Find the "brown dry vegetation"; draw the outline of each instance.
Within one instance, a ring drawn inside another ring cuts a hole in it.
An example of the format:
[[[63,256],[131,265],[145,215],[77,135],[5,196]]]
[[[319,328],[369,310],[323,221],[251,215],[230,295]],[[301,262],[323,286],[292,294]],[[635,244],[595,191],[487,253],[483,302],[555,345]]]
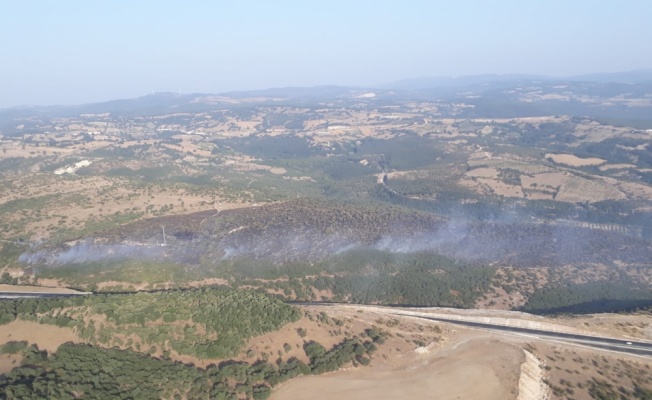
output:
[[[589,399],[588,390],[594,385],[632,394],[635,385],[651,389],[649,362],[634,357],[618,356],[569,345],[551,344],[526,338],[474,330],[453,325],[387,314],[383,309],[351,306],[316,307],[306,305],[301,319],[276,331],[249,339],[235,359],[252,362],[257,359],[284,360],[294,357],[307,361],[302,345],[313,339],[328,348],[344,339],[356,337],[371,327],[388,332],[385,341],[373,355],[370,367],[348,368],[327,375],[301,377],[285,383],[274,391],[272,399],[300,399],[310,393],[311,398],[372,399],[423,398],[510,399],[530,399],[518,391],[523,388],[521,366],[525,360],[523,349],[528,350],[538,359],[545,380],[557,398]],[[25,340],[51,352],[64,342],[81,342],[73,330],[17,320],[0,328],[0,344],[15,340]],[[649,329],[649,315],[614,315],[601,319],[597,325],[606,332],[628,334],[637,329]],[[582,329],[594,329],[595,318],[558,319],[548,321]],[[202,360],[172,352],[167,353],[171,359],[204,367],[222,360]],[[98,346],[127,348],[125,341],[132,339],[131,346],[138,346],[138,339],[118,336],[119,341],[95,342]],[[19,357],[2,355],[0,359],[0,372],[4,372],[20,363]],[[101,327],[109,322],[99,315],[92,318],[96,327]],[[163,355],[161,348],[151,348],[146,351],[158,357]],[[483,314],[469,310],[466,314]],[[605,329],[609,324],[614,330]]]
[[[582,316],[561,316],[554,319],[562,324],[601,333],[606,335],[637,339],[652,340],[652,315],[648,312],[638,312],[631,314],[611,314],[607,313]]]
[[[74,177],[40,174],[34,174],[27,176],[21,176],[11,180],[0,192],[5,202],[18,202],[27,199],[37,199],[34,207],[18,207],[3,214],[4,234],[8,237],[21,236],[29,240],[50,239],[66,231],[77,232],[91,230],[95,227],[109,226],[159,215],[183,214],[204,210],[211,210],[218,206],[222,209],[242,207],[243,203],[226,200],[216,191],[212,190],[188,192],[187,188],[162,185],[143,187],[122,178],[88,177]],[[31,204],[27,201],[23,204]]]
[[[458,182],[462,185],[471,188],[482,194],[494,194],[500,196],[533,199],[546,199],[572,203],[585,202],[598,202],[606,200],[619,200],[628,197],[620,189],[616,181],[610,180],[596,176],[589,179],[576,175],[569,171],[559,170],[551,173],[551,168],[541,165],[541,172],[525,172],[531,168],[526,168],[521,164],[498,162],[494,160],[491,164],[493,168],[481,167],[470,170],[463,179]],[[505,170],[519,170],[518,181],[506,182],[500,178],[499,173]],[[532,164],[532,171],[538,170],[538,164]]]
[[[24,132],[30,142],[26,144],[17,139],[2,139],[0,160],[15,157],[49,157],[60,164],[71,155],[82,157],[86,152],[101,149],[128,149],[148,146],[147,150],[138,150],[140,159],[112,160],[108,158],[88,157],[94,163],[88,168],[100,174],[118,166],[135,169],[174,164],[184,174],[192,176],[211,163],[221,162],[225,172],[288,174],[285,168],[267,165],[266,161],[236,154],[213,154],[211,149],[220,148],[215,139],[254,133],[258,135],[279,135],[280,126],[261,131],[260,125],[269,114],[278,113],[299,117],[308,116],[297,135],[309,138],[327,147],[336,142],[359,140],[369,136],[394,138],[406,127],[418,134],[448,140],[446,152],[453,154],[468,154],[471,170],[457,183],[483,194],[532,199],[551,199],[567,202],[592,202],[614,199],[651,197],[652,189],[647,185],[607,180],[596,175],[588,179],[546,162],[545,158],[551,158],[570,166],[595,165],[598,158],[583,158],[570,154],[542,154],[539,158],[509,153],[498,154],[467,144],[464,138],[500,134],[501,129],[491,124],[508,124],[520,128],[548,123],[569,124],[569,117],[458,120],[439,116],[438,106],[425,102],[408,103],[399,110],[392,106],[366,111],[343,111],[327,107],[314,113],[304,108],[270,107],[258,109],[255,115],[243,118],[225,110],[220,117],[212,113],[182,113],[144,118],[126,123],[112,119],[110,114],[86,114],[77,118],[56,118],[43,128],[52,133]],[[70,236],[103,224],[119,224],[152,216],[186,213],[214,208],[219,204],[222,209],[252,203],[250,193],[240,192],[236,199],[216,188],[193,192],[180,186],[155,184],[142,187],[125,178],[98,176],[53,175],[44,170],[45,162],[37,162],[30,170],[4,180],[6,184],[0,186],[0,195],[6,201],[40,198],[39,204],[3,213],[4,237],[24,236],[31,239]],[[577,126],[578,143],[620,137],[642,137],[626,129],[606,126],[588,121]],[[521,171],[520,183],[508,182],[499,175],[507,169]],[[166,143],[155,134],[168,131],[184,133],[170,136],[175,143]],[[396,176],[422,176],[424,171],[416,170],[412,172],[395,171]],[[250,100],[209,97],[210,101],[246,102]],[[92,135],[93,141],[82,140],[82,134]],[[166,120],[175,118],[185,121],[172,123]],[[177,153],[174,159],[164,151]],[[297,180],[295,176],[287,176],[288,181]]]
[[[528,349],[541,360],[545,371],[545,382],[551,390],[552,397],[558,399],[571,399],[584,400],[606,398],[634,398],[634,393],[637,387],[650,391],[652,387],[652,363],[648,358],[616,355],[608,352],[597,352],[579,347],[566,347],[544,343],[532,343],[527,345]]]
[[[482,309],[488,308],[493,309],[501,309],[505,310],[516,309],[524,305],[527,301],[528,296],[532,294],[535,290],[543,287],[548,283],[548,268],[543,268],[524,270],[511,267],[500,267],[492,279],[492,284],[488,292],[486,293],[476,301],[475,307]]]

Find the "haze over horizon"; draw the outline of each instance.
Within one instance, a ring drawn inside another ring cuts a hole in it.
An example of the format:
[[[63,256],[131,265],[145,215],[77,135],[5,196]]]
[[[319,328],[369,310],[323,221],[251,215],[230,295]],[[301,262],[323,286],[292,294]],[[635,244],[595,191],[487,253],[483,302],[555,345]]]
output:
[[[473,1],[435,4],[425,1],[374,1],[306,3],[285,0],[272,3],[254,0],[224,4],[198,0],[182,4],[170,1],[90,3],[74,0],[63,3],[45,2],[34,3],[9,0],[0,7],[0,34],[5,62],[0,64],[0,108],[29,104],[76,104],[142,96],[150,92],[214,93],[275,87],[332,85],[351,86],[371,86],[410,78],[515,73],[562,76],[647,69],[652,68],[652,53],[647,38],[652,37],[652,29],[647,20],[652,13],[652,3],[641,0],[627,2],[553,1],[537,4],[505,0],[491,2]]]

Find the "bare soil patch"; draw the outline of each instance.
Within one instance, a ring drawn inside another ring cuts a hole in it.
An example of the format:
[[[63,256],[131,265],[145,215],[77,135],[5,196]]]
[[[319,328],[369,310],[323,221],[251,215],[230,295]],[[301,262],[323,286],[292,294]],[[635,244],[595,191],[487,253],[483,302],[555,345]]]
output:
[[[476,168],[466,173],[467,176],[471,177],[475,177],[488,178],[497,179],[498,177],[499,171],[495,168],[488,168],[483,167],[479,168]]]
[[[63,328],[50,325],[43,325],[33,322],[17,320],[0,326],[0,345],[12,341],[27,341],[31,344],[36,343],[41,350],[46,350],[50,353],[54,352],[62,344],[68,342],[81,342],[80,338],[69,328]]]
[[[507,184],[501,181],[493,179],[482,178],[478,178],[478,182],[479,182],[491,188],[494,193],[500,196],[509,197],[517,197],[521,198],[525,196],[520,186]]]
[[[406,358],[403,365],[387,370],[381,370],[375,367],[340,371],[327,375],[303,377],[290,382],[276,390],[271,398],[287,400],[311,398],[316,400],[325,399],[412,399],[507,399],[516,397],[516,385],[523,356],[521,350],[517,347],[494,341],[489,345],[483,340],[474,340],[456,344],[445,350],[431,354],[416,353]]]
[[[607,164],[599,167],[600,172],[601,171],[605,171],[613,169],[621,169],[636,168],[636,166],[631,164]]]
[[[9,372],[14,368],[19,366],[22,359],[22,355],[6,354],[0,354],[0,375],[5,374]]]
[[[550,153],[545,155],[545,159],[546,158],[552,159],[555,163],[568,165],[573,167],[582,166],[600,165],[607,161],[599,158],[583,158],[570,154],[554,154]]]

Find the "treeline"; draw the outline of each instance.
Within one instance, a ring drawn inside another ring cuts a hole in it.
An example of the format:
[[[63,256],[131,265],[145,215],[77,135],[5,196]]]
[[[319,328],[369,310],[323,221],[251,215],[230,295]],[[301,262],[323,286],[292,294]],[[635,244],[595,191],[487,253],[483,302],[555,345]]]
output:
[[[179,353],[204,358],[224,358],[237,354],[246,340],[250,337],[277,330],[284,325],[299,320],[301,315],[299,310],[265,294],[246,290],[235,290],[220,288],[203,288],[150,293],[143,292],[131,294],[97,295],[85,297],[22,299],[0,302],[0,323],[7,323],[17,318],[62,326],[74,327],[82,338],[92,343],[140,348],[141,344],[153,346],[167,352],[174,350]],[[103,315],[106,320],[100,325],[96,325],[94,316]],[[130,338],[125,342],[117,338],[118,335]]]
[[[49,356],[34,346],[23,349],[25,360],[23,365],[0,377],[0,399],[29,398],[75,398],[154,399],[166,398],[175,399],[187,398],[236,399],[266,399],[271,393],[271,388],[279,383],[303,374],[316,374],[337,369],[350,362],[365,365],[369,362],[368,356],[376,350],[376,344],[384,340],[384,335],[373,328],[359,338],[348,339],[328,350],[318,343],[310,341],[305,344],[304,349],[311,360],[308,366],[294,357],[285,361],[278,359],[275,365],[262,360],[251,364],[244,362],[229,361],[203,369],[165,359],[158,359],[128,350],[106,349],[92,346],[67,343],[60,346],[56,353]]]
[[[228,270],[236,276],[234,284],[254,286],[283,291],[283,299],[310,300],[323,300],[314,296],[313,289],[331,292],[333,300],[360,303],[404,304],[428,306],[472,307],[476,299],[488,291],[496,271],[494,267],[463,263],[432,252],[395,253],[367,248],[352,250],[309,265],[299,264],[267,265],[254,261],[236,263],[239,267]]]
[[[310,360],[310,370],[312,374],[319,374],[336,370],[350,362],[355,362],[364,365],[368,365],[371,360],[365,356],[372,354],[377,348],[376,343],[380,344],[384,343],[384,334],[380,334],[376,329],[367,329],[366,334],[373,339],[373,341],[367,340],[363,342],[357,339],[347,339],[335,346],[330,350],[326,350],[326,348],[317,342],[311,341],[304,344],[304,349]]]
[[[472,307],[476,299],[489,290],[492,278],[495,273],[495,268],[482,266],[461,266],[449,271],[417,266],[402,268],[397,273],[371,277],[362,275],[329,277],[319,277],[320,284],[332,290],[337,300],[346,300],[356,303],[368,304],[372,303],[399,304],[427,306]]]
[[[652,306],[652,292],[647,285],[633,281],[630,277],[617,280],[590,282],[578,284],[570,283],[541,288],[533,293],[529,298],[527,303],[522,307],[524,311],[541,314],[614,312],[623,311]]]

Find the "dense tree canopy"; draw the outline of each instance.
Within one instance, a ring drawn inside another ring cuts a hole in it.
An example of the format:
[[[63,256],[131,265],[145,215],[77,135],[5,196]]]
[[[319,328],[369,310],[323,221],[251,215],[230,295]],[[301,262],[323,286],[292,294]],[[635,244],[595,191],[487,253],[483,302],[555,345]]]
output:
[[[300,319],[300,310],[259,292],[216,288],[197,289],[147,293],[100,295],[70,298],[20,299],[0,302],[0,322],[7,323],[18,317],[47,324],[75,327],[82,338],[92,342],[97,341],[107,344],[120,345],[114,338],[116,334],[130,336],[148,345],[153,345],[168,350],[173,349],[179,353],[205,358],[222,358],[236,355],[247,338],[276,330],[288,323]],[[101,328],[96,327],[93,318],[94,314],[106,317]]]
[[[354,360],[365,366],[370,360],[364,356],[371,354],[376,348],[373,341],[378,342],[380,335],[367,333],[372,340],[348,339],[328,350],[321,345],[312,341],[305,344],[304,348],[311,361],[309,366],[294,358],[278,362],[276,366],[262,360],[251,364],[244,362],[226,361],[217,366],[212,365],[205,369],[164,359],[159,359],[129,350],[106,349],[88,345],[66,343],[60,346],[56,353],[49,356],[34,346],[23,349],[25,358],[22,366],[14,369],[8,374],[0,377],[0,399],[74,398],[97,399],[111,398],[116,399],[200,398],[223,399],[237,399],[244,395],[248,398],[265,399],[270,395],[272,386],[297,376],[310,373],[316,374],[334,370]]]

